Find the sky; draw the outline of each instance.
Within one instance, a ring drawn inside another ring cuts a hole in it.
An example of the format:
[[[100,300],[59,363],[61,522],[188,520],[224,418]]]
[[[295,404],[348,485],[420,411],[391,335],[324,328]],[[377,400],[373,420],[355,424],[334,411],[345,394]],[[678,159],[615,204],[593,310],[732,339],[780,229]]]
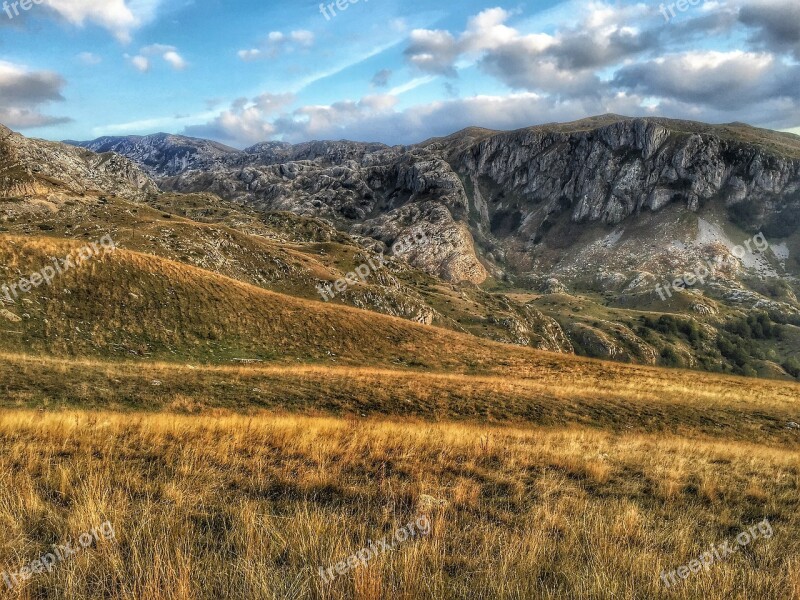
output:
[[[278,2],[267,0],[0,0],[0,123],[30,136],[56,140],[166,132],[208,138],[239,148],[269,140],[348,139],[406,145],[474,126],[505,130],[608,113],[636,116],[654,115],[721,123],[737,121],[800,134],[800,0],[683,0],[674,3],[567,0],[503,2],[496,0],[358,0]]]

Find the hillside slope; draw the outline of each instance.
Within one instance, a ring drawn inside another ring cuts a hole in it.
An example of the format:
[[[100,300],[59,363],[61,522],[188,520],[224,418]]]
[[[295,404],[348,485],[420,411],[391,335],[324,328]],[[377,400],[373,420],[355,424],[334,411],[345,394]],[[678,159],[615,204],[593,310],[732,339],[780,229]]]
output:
[[[436,368],[465,369],[515,355],[517,348],[484,341],[472,336],[357,309],[279,294],[196,267],[120,248],[113,252],[105,252],[56,277],[51,284],[34,288],[28,293],[7,293],[1,315],[10,325],[0,347],[19,352],[38,352],[56,355],[121,357],[134,355],[148,358],[215,361],[237,358],[286,361],[338,361],[344,364],[415,365]],[[5,265],[7,281],[16,273],[29,274],[52,262],[52,257],[78,256],[81,242],[41,237],[32,239],[3,236],[0,248],[0,264]]]
[[[412,286],[434,311],[433,321],[493,339],[621,361],[678,366],[774,377],[800,376],[800,231],[800,138],[738,124],[714,125],[657,118],[637,119],[606,115],[573,123],[544,125],[509,133],[474,128],[412,146],[398,148],[351,142],[317,142],[293,146],[273,141],[219,156],[200,140],[179,139],[174,151],[191,146],[198,155],[198,168],[150,161],[146,165],[166,190],[211,192],[265,214],[278,210],[327,221],[368,246],[371,240],[384,247],[413,232],[424,232],[429,242],[407,257],[410,266],[455,286],[458,293],[429,297],[430,281],[419,280]],[[742,328],[740,323],[763,314],[779,326],[769,338]],[[164,136],[135,139],[139,153],[158,157]],[[126,152],[127,137],[83,145]],[[758,234],[766,246],[742,256],[735,253]],[[686,276],[709,262],[713,265],[703,283]],[[672,288],[668,297],[658,290],[666,285]]]

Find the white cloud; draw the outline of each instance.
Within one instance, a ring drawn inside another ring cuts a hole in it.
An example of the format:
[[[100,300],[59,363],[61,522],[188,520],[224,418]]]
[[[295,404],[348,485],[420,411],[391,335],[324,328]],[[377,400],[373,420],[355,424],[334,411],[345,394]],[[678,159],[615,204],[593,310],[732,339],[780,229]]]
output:
[[[82,26],[86,23],[92,23],[108,29],[119,39],[124,42],[130,41],[132,32],[153,18],[156,10],[161,0],[47,0],[47,5],[62,18],[73,25]]]
[[[32,71],[25,66],[4,61],[0,61],[0,98],[5,102],[29,102],[33,103],[58,100],[64,100],[60,90],[65,83],[64,79],[56,73],[47,71]]]
[[[185,60],[174,50],[170,50],[163,54],[163,59],[173,67],[174,69],[179,70],[186,68],[187,64]]]
[[[168,45],[158,44],[153,44],[140,49],[139,54],[131,58],[127,55],[124,56],[131,61],[132,66],[141,72],[148,72],[152,66],[152,58],[160,58],[166,63],[176,70],[183,70],[189,65],[178,52],[176,47]]]
[[[465,30],[457,35],[442,30],[416,30],[412,32],[406,56],[410,63],[425,72],[456,77],[458,61],[468,64],[477,63],[481,69],[514,89],[562,94],[568,96],[595,93],[599,84],[596,70],[607,67],[639,54],[657,42],[656,36],[648,37],[630,22],[648,13],[643,5],[613,7],[600,2],[591,2],[583,7],[583,20],[565,25],[554,33],[525,33],[506,24],[514,14],[499,7],[485,10],[469,19]]]
[[[454,64],[461,52],[460,45],[451,33],[441,30],[425,30],[419,29],[411,32],[410,39],[412,44],[406,52],[409,61],[421,70],[432,73],[450,75],[455,75],[455,69]]]
[[[89,66],[100,64],[102,62],[102,58],[90,52],[82,52],[77,55],[77,59],[82,63]]]
[[[291,32],[290,37],[291,40],[303,46],[309,47],[313,44],[315,40],[315,36],[311,31],[305,30],[297,30]]]
[[[500,8],[493,8],[482,12],[469,20],[466,30],[462,37],[463,48],[468,51],[478,51],[495,49],[502,46],[520,35],[516,29],[506,26],[505,23],[513,14]],[[544,36],[549,40],[549,36]]]
[[[265,93],[251,100],[244,98],[236,99],[228,110],[222,112],[206,124],[188,127],[185,131],[190,135],[209,137],[222,141],[231,142],[244,146],[267,140],[275,134],[276,130],[270,119],[275,117],[282,110],[290,105],[294,100],[294,96],[290,94],[280,94],[276,95]]]
[[[254,49],[239,50],[237,54],[239,58],[245,61],[249,61],[258,59],[262,53],[262,51],[256,48],[252,48]]]
[[[290,53],[297,50],[306,50],[312,47],[315,42],[315,35],[310,30],[294,30],[288,33],[277,31],[270,32],[260,46],[247,49],[242,49],[237,52],[238,57],[244,61],[252,61],[264,58],[274,58],[283,52]]]
[[[746,52],[738,50],[729,52],[709,51],[693,51],[663,56],[652,60],[625,66],[616,73],[614,80],[615,86],[653,97],[669,99],[724,110],[736,110],[775,99],[785,98],[796,102],[800,100],[800,66],[786,64],[771,54],[762,52]]]
[[[138,55],[130,58],[131,63],[138,71],[143,72],[147,72],[150,68],[150,62],[145,56]]]

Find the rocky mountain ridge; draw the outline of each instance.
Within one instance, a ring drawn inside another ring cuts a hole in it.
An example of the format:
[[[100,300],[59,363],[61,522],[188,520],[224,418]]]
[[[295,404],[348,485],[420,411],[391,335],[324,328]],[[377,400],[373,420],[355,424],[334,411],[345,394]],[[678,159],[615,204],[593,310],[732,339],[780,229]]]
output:
[[[87,150],[58,143],[27,138],[0,125],[0,197],[10,198],[27,196],[98,191],[106,193],[118,193],[138,197],[159,191],[155,182],[138,167],[135,162],[119,154],[113,153],[98,154]]]
[[[185,195],[160,192],[150,178],[131,161],[115,153],[96,154],[90,150],[35,140],[4,130],[0,172],[16,174],[0,181],[0,233],[25,238],[46,237],[80,239],[109,234],[126,247],[185,263],[282,293],[319,300],[315,287],[344,277],[348,269],[387,249],[373,238],[343,234],[324,221],[281,213],[259,214],[210,194]],[[445,304],[445,299],[425,298],[417,287],[420,273],[409,267],[405,260],[389,257],[383,269],[364,284],[336,297],[337,303],[463,332],[458,311],[445,315],[433,305]],[[557,351],[572,351],[557,322],[532,308],[509,304],[496,313],[497,319],[481,337]],[[199,165],[210,157],[206,153],[229,152],[224,147],[200,141],[193,145],[165,136],[156,136],[149,141],[155,144],[167,170],[185,160],[177,155],[188,147]],[[324,156],[330,149],[326,144],[309,144],[295,150],[295,154]],[[139,138],[125,145],[142,161],[144,148]],[[8,280],[25,275],[12,265],[0,267]],[[485,315],[494,310],[484,303],[492,298],[486,295],[475,304]],[[442,285],[441,280],[429,278],[423,285]],[[171,150],[171,144],[180,142],[182,150]],[[264,154],[264,144],[252,150]],[[8,313],[7,317],[19,320],[21,315]],[[102,150],[108,141],[100,141],[97,150]],[[455,292],[445,289],[445,298]],[[25,176],[25,186],[18,183]]]
[[[675,206],[692,215],[710,207],[728,214],[724,216],[745,231],[760,231],[779,240],[795,235],[800,217],[800,138],[741,125],[715,126],[664,119],[634,119],[608,115],[569,124],[542,126],[511,132],[497,132],[474,128],[407,148],[350,142],[313,142],[294,146],[272,141],[240,151],[220,150],[214,143],[171,135],[170,160],[158,160],[165,137],[137,138],[142,148],[153,148],[146,156],[130,150],[128,137],[83,143],[85,147],[122,152],[146,167],[164,189],[181,192],[209,192],[268,211],[281,210],[328,219],[342,229],[389,244],[399,236],[423,230],[436,242],[410,258],[413,265],[449,280],[483,283],[490,275],[502,279],[569,277],[568,270],[558,252],[566,240],[580,237],[576,225],[619,226]],[[630,273],[627,281],[633,281],[639,274]]]

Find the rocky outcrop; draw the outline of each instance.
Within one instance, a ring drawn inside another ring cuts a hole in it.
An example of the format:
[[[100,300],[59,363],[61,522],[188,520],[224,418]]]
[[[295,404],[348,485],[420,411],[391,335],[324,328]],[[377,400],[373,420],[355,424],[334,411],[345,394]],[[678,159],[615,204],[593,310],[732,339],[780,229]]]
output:
[[[395,240],[418,234],[422,241],[412,247],[404,257],[410,264],[447,281],[481,283],[487,278],[487,272],[476,256],[472,238],[465,224],[456,222],[447,208],[433,201],[409,204],[353,227],[352,231],[360,235],[374,238],[383,242],[389,248]]]
[[[432,242],[416,248],[407,257],[409,264],[449,281],[482,283],[488,274],[478,258],[468,224],[458,218],[466,213],[468,203],[466,193],[459,178],[444,160],[418,160],[400,150],[345,143],[329,143],[320,146],[294,147],[291,155],[316,158],[278,164],[258,164],[258,157],[268,154],[268,160],[274,160],[275,148],[251,148],[252,155],[237,157],[237,167],[218,168],[211,171],[188,170],[176,176],[161,178],[161,187],[178,192],[210,191],[226,198],[250,204],[266,211],[288,211],[302,215],[326,218],[352,234],[372,237],[389,246],[398,238],[420,228]],[[331,164],[340,157],[347,157],[342,164]]]
[[[573,323],[568,326],[567,331],[569,336],[584,355],[596,358],[626,362],[630,362],[631,358],[630,354],[620,342],[600,329],[581,323]]]
[[[718,199],[728,205],[746,202],[765,207],[765,214],[788,197],[797,197],[800,190],[800,159],[785,156],[763,145],[725,136],[725,131],[706,130],[695,124],[689,124],[684,131],[678,123],[660,119],[622,119],[599,128],[573,131],[553,131],[543,128],[494,135],[450,157],[457,171],[475,181],[488,181],[488,188],[501,189],[505,199],[511,198],[526,232],[533,235],[549,215],[567,210],[575,223],[597,221],[614,225],[643,210],[658,211],[670,202],[680,202],[689,210],[695,211],[704,203]],[[512,203],[505,201],[495,205],[497,210],[509,209]]]
[[[62,144],[27,138],[3,127],[0,131],[0,197],[30,197],[48,194],[52,192],[69,192],[77,194],[92,192],[125,195],[131,197],[139,197],[158,191],[158,185],[131,160],[114,153],[99,154],[86,150]]]
[[[574,348],[567,335],[557,321],[528,305],[520,305],[504,297],[500,297],[499,304],[500,311],[488,315],[488,321],[499,326],[506,331],[506,335],[498,339],[498,341],[529,346],[543,350],[562,353],[574,353]]]

